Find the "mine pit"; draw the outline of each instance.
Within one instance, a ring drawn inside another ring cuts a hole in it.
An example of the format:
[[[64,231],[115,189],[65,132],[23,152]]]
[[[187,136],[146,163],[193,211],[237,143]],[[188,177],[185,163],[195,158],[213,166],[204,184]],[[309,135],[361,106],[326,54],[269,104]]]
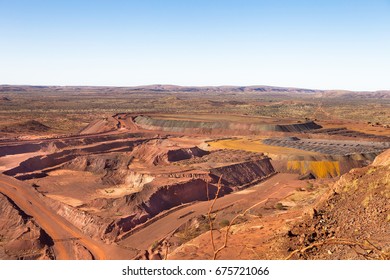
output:
[[[45,151],[45,155],[40,155],[21,161],[19,165],[6,171],[5,174],[12,175],[33,185],[37,191],[48,199],[57,213],[73,223],[84,232],[102,240],[114,241],[120,236],[164,211],[188,203],[213,199],[216,194],[218,181],[221,177],[221,187],[220,196],[251,186],[273,174],[274,170],[268,158],[260,153],[218,150],[208,151],[192,145],[191,141],[179,137],[141,138],[131,140],[110,138],[107,142],[97,141],[83,147],[74,147],[80,140],[68,142],[62,148],[48,149],[45,142],[40,148]],[[89,221],[87,226],[82,220]]]
[[[219,231],[225,228],[231,219],[257,202],[260,206],[248,212],[235,226],[278,215],[293,215],[289,212],[298,208],[304,203],[313,203],[319,195],[325,192],[327,184],[354,168],[367,166],[383,151],[390,148],[390,143],[385,136],[368,135],[341,128],[325,128],[313,121],[281,120],[235,116],[229,122],[224,115],[182,115],[155,114],[147,115],[120,113],[93,121],[76,135],[34,140],[0,142],[0,163],[3,179],[9,185],[20,183],[14,190],[22,190],[27,186],[34,195],[53,215],[54,224],[71,225],[81,240],[71,234],[53,239],[43,226],[37,225],[33,217],[11,209],[13,199],[0,195],[1,208],[17,220],[16,224],[5,223],[14,233],[4,226],[0,227],[1,240],[8,243],[0,253],[0,258],[51,259],[59,256],[80,259],[93,259],[103,255],[104,250],[114,250],[119,257],[125,255],[129,258],[143,258],[145,249],[151,256],[161,249],[161,240],[174,242],[173,258],[185,250],[187,241],[205,238],[202,234],[207,232],[206,217],[211,201],[216,200],[213,219]],[[27,226],[31,231],[30,236],[26,242],[24,237]],[[91,249],[95,241],[102,249],[98,251]],[[251,230],[265,228],[256,224],[250,226]],[[51,234],[56,231],[49,227]]]

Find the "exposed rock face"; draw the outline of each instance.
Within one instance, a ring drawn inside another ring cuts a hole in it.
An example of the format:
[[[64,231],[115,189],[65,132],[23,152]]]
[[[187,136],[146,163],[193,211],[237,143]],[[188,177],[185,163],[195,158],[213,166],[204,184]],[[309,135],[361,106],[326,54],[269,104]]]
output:
[[[322,127],[313,122],[290,124],[283,125],[267,124],[239,123],[219,121],[211,122],[193,121],[183,120],[159,119],[146,116],[138,116],[134,118],[134,122],[139,126],[145,129],[152,130],[195,133],[206,134],[218,134],[241,135],[255,134],[262,131],[296,132],[311,130],[320,128]]]
[[[335,184],[328,196],[317,205],[311,215],[305,218],[303,222],[293,227],[286,246],[291,250],[304,248],[312,245],[311,249],[296,253],[293,257],[304,259],[373,259],[390,258],[389,214],[390,208],[390,183],[389,179],[390,169],[390,149],[378,156],[373,164],[363,168],[354,169],[342,176]]]
[[[153,176],[148,174],[135,172],[130,172],[126,174],[124,184],[130,187],[135,190],[142,190],[144,186],[145,185],[153,181],[156,178]]]
[[[89,214],[65,205],[53,203],[57,213],[68,219],[87,234],[105,239],[114,240],[120,235],[127,232],[136,226],[165,211],[186,203],[213,199],[216,193],[218,179],[222,175],[222,188],[220,192],[221,196],[259,181],[274,172],[270,160],[266,158],[227,165],[212,169],[198,178],[191,173],[192,176],[153,177],[145,173],[135,172],[126,168],[125,175],[120,171],[125,165],[123,156],[116,159],[115,164],[108,164],[103,158],[95,163],[87,164],[85,159],[77,161],[78,167],[103,174],[103,178],[109,173],[114,177],[116,172],[125,184],[138,188],[138,192],[118,198],[98,198],[83,206],[99,210],[104,212],[108,211],[119,217],[115,219],[101,218],[93,213]]]
[[[1,215],[0,220],[0,259],[51,259],[55,258],[52,248],[53,244],[53,240],[47,235],[45,231],[36,224],[32,218],[26,214],[20,209],[10,200],[7,197],[0,193],[0,211]]]
[[[75,138],[71,137],[63,139],[53,139],[50,141],[43,141],[35,143],[26,143],[7,145],[9,144],[0,146],[0,156],[20,154],[40,151],[44,151],[51,152],[54,147],[54,151],[67,147],[76,146],[88,145],[101,142],[108,142],[121,139],[125,140],[141,136],[135,133],[124,133],[122,134],[103,135],[95,136],[90,136],[87,138]],[[111,143],[105,144],[100,146],[106,150],[111,147],[109,146]],[[97,151],[96,147],[95,149],[90,149],[90,151]],[[118,148],[114,143],[113,148]]]
[[[128,154],[124,154],[120,154],[102,155],[96,155],[80,156],[65,164],[62,168],[80,171],[86,171],[91,172],[95,174],[101,175],[102,181],[103,183],[112,185],[125,183],[126,177],[130,172],[128,168],[131,158]]]
[[[144,222],[166,210],[167,210],[185,203],[196,201],[202,201],[214,198],[217,190],[216,186],[207,183],[200,179],[196,179],[178,183],[159,187],[157,190],[148,186],[141,192],[115,201],[115,209],[121,213],[132,213],[131,215],[121,218],[116,221],[107,229],[106,234],[117,236],[118,234],[129,231],[137,225]],[[112,204],[112,200],[105,203]],[[223,190],[220,194],[223,195]]]
[[[215,183],[221,175],[222,177],[222,183],[226,186],[239,188],[244,185],[263,178],[273,173],[274,171],[273,167],[270,162],[270,158],[264,158],[262,159],[239,163],[216,168],[210,170],[210,174],[214,179]]]
[[[102,176],[103,183],[112,185],[119,184],[124,184],[138,188],[142,188],[143,185],[150,182],[154,179],[154,175],[149,175],[145,173],[136,172],[132,165],[134,161],[140,162],[143,165],[150,165],[154,166],[159,165],[167,165],[173,162],[199,157],[210,153],[197,147],[174,149],[171,148],[165,149],[155,145],[154,140],[153,143],[147,143],[136,146],[130,153],[115,153],[107,155],[96,155],[80,156],[72,160],[64,165],[63,168],[81,171],[88,171]]]
[[[115,232],[115,236],[129,230],[162,212],[185,203],[196,201],[203,201],[213,199],[216,194],[219,177],[222,176],[222,188],[220,192],[221,196],[228,193],[259,181],[274,172],[271,164],[268,158],[264,158],[256,161],[250,161],[221,167],[210,170],[209,182],[204,179],[181,179],[181,182],[176,180],[169,184],[163,185],[157,188],[151,184],[146,184],[141,192],[116,200],[98,200],[92,203],[93,207],[107,207],[113,205],[116,212],[121,213],[133,213],[123,218],[113,223],[106,232],[111,234]]]
[[[44,197],[45,202],[58,214],[63,217],[69,221],[78,228],[84,233],[89,236],[97,239],[102,238],[105,226],[111,221],[108,219],[104,219],[98,216],[90,214],[89,213],[70,206],[53,199],[47,198],[49,197]]]
[[[0,149],[0,156],[12,155],[17,154],[27,153],[36,152],[42,149],[43,148],[47,147],[47,145],[37,143],[33,143],[31,144],[13,145],[1,146]]]
[[[185,148],[180,148],[173,146],[169,146],[169,144],[164,145],[164,141],[160,140],[153,140],[135,147],[131,154],[131,156],[139,160],[145,164],[154,165],[169,164],[169,163],[203,156],[209,154],[209,152],[201,149],[197,146]]]
[[[20,163],[20,165],[12,169],[6,171],[4,174],[12,176],[22,180],[29,179],[36,177],[45,176],[43,170],[46,169],[57,167],[70,161],[76,159],[85,155],[101,154],[112,150],[125,152],[133,149],[135,145],[138,145],[145,140],[126,140],[124,141],[118,141],[107,143],[100,144],[90,147],[79,149],[70,149],[64,150],[47,155],[39,156],[32,157]],[[46,149],[50,145],[45,145]]]

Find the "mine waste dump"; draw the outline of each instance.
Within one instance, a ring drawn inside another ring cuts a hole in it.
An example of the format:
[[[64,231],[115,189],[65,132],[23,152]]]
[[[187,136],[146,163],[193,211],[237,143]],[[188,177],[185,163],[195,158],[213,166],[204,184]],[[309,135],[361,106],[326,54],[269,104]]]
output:
[[[301,139],[297,137],[286,137],[284,138],[280,138],[266,139],[263,141],[265,144],[277,146],[295,148],[310,151],[317,152],[328,155],[339,155],[343,156],[355,154],[375,154],[375,156],[387,149],[390,148],[390,142],[373,142],[363,141],[341,140],[331,140],[309,139]]]
[[[303,123],[279,124],[268,123],[263,121],[255,123],[245,123],[241,121],[236,122],[219,120],[212,121],[208,120],[188,120],[182,119],[182,120],[167,118],[159,118],[139,115],[134,118],[134,122],[139,126],[145,129],[178,132],[207,133],[225,133],[233,135],[240,134],[255,134],[264,131],[291,132],[298,132],[320,128],[322,127],[311,121]]]

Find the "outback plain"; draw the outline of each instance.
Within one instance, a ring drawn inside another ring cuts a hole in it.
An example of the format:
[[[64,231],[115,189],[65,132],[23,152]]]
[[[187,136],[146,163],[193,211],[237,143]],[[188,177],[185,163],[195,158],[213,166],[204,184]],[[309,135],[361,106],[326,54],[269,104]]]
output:
[[[157,85],[134,87],[74,87],[1,85],[0,91],[0,259],[323,259],[390,259],[390,91],[364,92],[337,91],[259,86],[184,87],[171,85]]]

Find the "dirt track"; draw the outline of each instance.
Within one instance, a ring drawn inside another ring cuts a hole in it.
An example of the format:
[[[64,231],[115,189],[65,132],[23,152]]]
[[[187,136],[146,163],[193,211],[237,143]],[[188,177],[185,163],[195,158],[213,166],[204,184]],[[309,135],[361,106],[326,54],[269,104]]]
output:
[[[210,201],[204,201],[185,207],[166,216],[158,220],[145,228],[134,233],[134,234],[119,242],[119,244],[129,248],[135,248],[139,250],[146,250],[154,242],[162,239],[171,233],[181,225],[190,219],[201,214],[205,214],[209,211]],[[248,197],[256,196],[259,202],[261,201],[265,202],[270,198],[280,199],[285,197],[295,188],[286,186],[285,184],[298,176],[294,174],[284,174],[280,173],[261,183],[251,188],[221,197],[216,202],[214,206],[214,210],[221,209],[238,202]]]
[[[56,258],[65,260],[70,259],[75,259],[70,240],[76,240],[88,249],[94,257],[96,259],[108,259],[103,249],[101,248],[99,243],[84,235],[77,229],[63,218],[56,214],[45,205],[34,191],[31,186],[27,185],[20,181],[0,174],[0,192],[8,197],[26,213],[34,218],[37,222],[50,236],[54,241],[54,247]]]

